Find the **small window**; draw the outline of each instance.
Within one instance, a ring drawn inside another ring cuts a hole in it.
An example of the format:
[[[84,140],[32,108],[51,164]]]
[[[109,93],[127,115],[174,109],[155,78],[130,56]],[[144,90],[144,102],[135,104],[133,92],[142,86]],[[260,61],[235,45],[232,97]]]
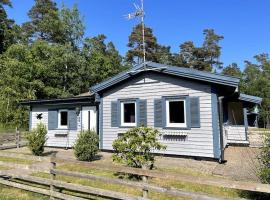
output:
[[[231,125],[244,125],[244,121],[243,104],[240,102],[228,102],[228,123]]]
[[[121,102],[121,125],[124,126],[136,126],[136,103],[134,102]]]
[[[183,99],[169,99],[171,100],[166,100],[166,122],[167,122],[166,126],[169,127],[186,127],[186,115],[185,100]]]
[[[58,121],[59,122],[58,125],[59,128],[68,128],[68,111],[66,110],[59,110],[59,114]]]

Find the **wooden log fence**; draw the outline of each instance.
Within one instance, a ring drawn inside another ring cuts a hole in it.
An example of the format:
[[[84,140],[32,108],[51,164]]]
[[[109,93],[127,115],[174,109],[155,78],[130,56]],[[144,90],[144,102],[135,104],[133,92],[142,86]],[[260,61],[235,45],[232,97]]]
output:
[[[22,140],[24,139],[22,132],[20,131],[16,128],[15,133],[6,133],[0,134],[0,150],[10,149],[15,148],[19,148],[26,145],[26,142]]]
[[[116,179],[104,177],[88,174],[75,172],[71,172],[58,170],[51,170],[51,173],[58,175],[74,177],[84,179],[97,181],[101,181],[105,183],[116,184],[129,187],[141,189],[143,194],[143,199],[147,199],[148,197],[148,193],[149,191],[168,194],[168,195],[182,197],[186,197],[194,199],[210,200],[217,199],[217,197],[211,197],[211,196],[198,193],[190,192],[177,189],[173,188],[165,188],[150,184],[143,182],[128,181],[126,180]],[[144,191],[148,191],[145,195]],[[218,199],[222,199],[224,198],[220,198]]]
[[[41,188],[31,186],[14,182],[7,180],[0,179],[0,184],[4,185],[9,186],[20,189],[32,192],[49,196],[52,196],[59,199],[70,200],[84,200],[86,199],[82,198],[65,194],[59,192],[55,192],[51,193],[49,190]]]
[[[143,198],[131,195],[113,191],[96,188],[92,187],[75,184],[63,182],[64,181],[53,180],[53,181],[49,179],[37,177],[26,175],[20,175],[7,173],[7,176],[9,176],[9,178],[17,179],[25,181],[42,185],[49,186],[53,183],[54,186],[55,184],[55,189],[59,188],[61,189],[65,189],[71,191],[95,195],[97,196],[123,200],[127,199],[128,200],[142,200]],[[59,196],[55,196],[55,193],[60,193],[56,191],[47,190],[46,188],[47,192],[45,193],[40,193],[49,196],[51,196],[62,199],[67,199],[58,195]],[[1,182],[1,178],[0,180],[0,184],[2,184],[6,185],[5,182]],[[25,190],[31,191],[27,189],[27,186]],[[21,189],[25,189],[25,188],[21,188]],[[37,193],[39,193],[38,190]],[[11,182],[13,181],[8,181]],[[21,187],[16,187],[19,188]],[[81,198],[84,199],[86,198]]]
[[[144,200],[149,198],[150,192],[156,192],[178,197],[185,197],[195,199],[209,200],[218,199],[224,199],[222,198],[204,194],[186,191],[174,188],[166,188],[154,185],[148,182],[149,178],[153,178],[168,179],[197,184],[234,189],[259,192],[270,193],[270,185],[258,183],[228,180],[219,178],[203,177],[196,177],[169,172],[163,172],[152,170],[133,168],[113,165],[107,166],[93,162],[89,163],[67,159],[56,158],[54,153],[50,160],[51,164],[50,175],[50,179],[36,177],[32,176],[11,174],[7,172],[0,172],[0,174],[10,176],[12,179],[6,180],[0,179],[0,184],[7,185],[50,196],[50,199],[58,198],[61,199],[77,199],[82,200],[83,198],[76,196],[68,195],[58,192],[58,189],[63,189],[76,192],[77,193],[84,193],[107,198],[133,200],[144,199]],[[80,178],[93,181],[100,181],[106,183],[119,185],[129,187],[136,188],[142,191],[142,196],[138,196],[92,187],[69,183],[57,180],[58,175]],[[126,174],[131,174],[141,176],[143,181],[134,181],[112,178],[90,174],[59,170],[57,168],[58,164],[79,164],[91,168],[118,172]],[[13,182],[13,179],[18,179],[39,184],[48,186],[50,189],[37,188],[30,186]]]
[[[144,200],[149,198],[141,197],[123,193],[107,190],[86,186],[76,184],[68,183],[61,181],[37,177],[26,175],[20,175],[16,174],[6,173],[5,178],[9,177],[9,181],[0,179],[0,184],[6,185],[33,192],[34,192],[50,196],[50,198],[54,198],[54,197],[62,199],[72,199],[73,196],[70,195],[69,198],[66,198],[65,194],[57,192],[56,189],[59,188],[69,190],[71,191],[84,193],[102,197],[109,198],[124,200]],[[191,198],[197,200],[201,199],[204,200],[210,200],[223,199],[202,194],[185,191],[180,190],[171,188],[164,188],[152,185],[146,184],[141,184],[136,182],[130,181],[123,181],[115,179],[115,180],[109,178],[101,177],[108,183],[112,183],[119,184],[127,186],[134,187],[156,192],[163,193],[174,196],[186,197]],[[17,179],[25,181],[42,185],[49,186],[54,185],[54,191],[39,188],[35,188],[35,187],[22,184],[14,183],[11,179]],[[55,174],[68,176],[71,175],[72,177],[85,178],[84,175],[86,175],[86,179],[93,180],[97,180],[90,178],[85,174],[81,174],[69,172],[59,171],[55,171]],[[97,179],[102,178],[97,176],[96,175]],[[120,182],[113,182],[118,181]],[[63,196],[60,195],[63,194]]]
[[[197,177],[170,172],[164,172],[153,170],[148,170],[136,168],[122,166],[118,166],[114,165],[106,166],[104,164],[91,162],[85,162],[68,159],[56,158],[51,158],[57,163],[64,163],[77,164],[88,167],[88,168],[105,170],[119,172],[119,173],[130,174],[149,177],[152,178],[169,179],[183,182],[187,182],[195,184],[205,185],[218,187],[231,189],[235,189],[255,192],[270,193],[270,184],[254,183],[256,182],[238,181],[231,180],[215,177],[203,177],[197,176]]]
[[[77,193],[84,193],[111,199],[130,200],[145,200],[149,198],[149,192],[156,192],[178,197],[186,197],[198,200],[208,200],[223,199],[223,198],[211,196],[203,194],[191,192],[173,188],[165,188],[161,187],[151,184],[147,183],[147,175],[143,176],[146,178],[142,182],[117,179],[99,176],[88,174],[58,170],[56,169],[57,161],[58,159],[53,155],[50,162],[51,162],[50,179],[43,178],[26,175],[22,175],[14,174],[7,172],[0,172],[0,174],[4,174],[4,177],[8,177],[9,180],[0,179],[0,184],[6,185],[18,188],[25,190],[42,194],[50,196],[50,199],[58,198],[61,199],[76,199],[81,200],[85,198],[64,194],[57,191],[59,189],[63,189],[76,192]],[[95,181],[101,181],[105,183],[116,184],[123,186],[141,189],[142,191],[142,196],[136,196],[124,193],[108,190],[75,184],[63,182],[55,179],[60,175],[67,176],[85,179]],[[26,184],[18,183],[14,182],[14,179],[18,179],[24,181],[38,184],[48,186],[50,189],[46,189],[38,187],[30,186]],[[147,171],[146,169],[143,170]]]
[[[54,182],[56,178],[56,174],[52,173],[50,173],[51,177],[50,190],[51,194],[53,194],[53,193],[55,189],[54,185],[53,181]],[[56,168],[56,164],[55,159],[51,159],[51,170],[55,170]],[[50,195],[50,199],[53,200],[54,200],[54,196],[53,195]],[[52,158],[55,158],[56,154],[55,156],[55,152],[52,156]]]

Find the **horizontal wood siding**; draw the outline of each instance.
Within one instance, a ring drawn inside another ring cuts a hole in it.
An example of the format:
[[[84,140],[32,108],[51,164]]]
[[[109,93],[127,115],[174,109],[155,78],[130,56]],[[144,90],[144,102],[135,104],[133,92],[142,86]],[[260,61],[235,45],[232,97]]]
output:
[[[154,127],[154,100],[162,97],[163,96],[172,96],[187,95],[197,97],[199,97],[200,107],[200,128],[191,128],[191,130],[180,130],[188,135],[187,136],[167,137],[166,138],[162,136],[158,139],[164,144],[167,145],[167,150],[158,153],[162,153],[178,155],[198,156],[207,157],[213,157],[213,140],[212,121],[211,98],[211,86],[201,83],[159,74],[152,73],[148,73],[127,82],[108,91],[103,94],[103,149],[112,150],[112,143],[117,138],[118,134],[127,131],[127,128],[111,127],[111,102],[118,99],[133,98],[137,98],[147,100],[147,127]],[[164,134],[173,130],[158,128],[163,134]],[[173,131],[178,131],[174,129]]]
[[[48,130],[47,137],[48,138],[46,144],[46,146],[60,147],[71,147],[73,146],[78,134],[81,129],[81,126],[80,117],[77,117],[77,130]],[[32,129],[36,127],[38,123],[42,122],[44,124],[48,127],[48,108],[44,107],[34,107],[32,108],[32,112],[31,127]],[[39,120],[36,118],[37,114],[39,114],[42,113],[42,118],[43,119]],[[68,132],[68,137],[67,135]]]
[[[241,126],[240,124],[239,126],[235,125],[236,126],[225,126],[225,134],[227,141],[227,143],[243,143],[241,142],[245,141],[247,142],[246,134],[245,130],[245,126],[243,125]]]

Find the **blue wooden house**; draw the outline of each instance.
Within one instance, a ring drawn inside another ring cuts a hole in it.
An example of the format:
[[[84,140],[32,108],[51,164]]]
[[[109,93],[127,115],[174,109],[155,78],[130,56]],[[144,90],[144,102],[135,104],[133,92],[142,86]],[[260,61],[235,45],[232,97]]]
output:
[[[72,147],[80,130],[94,129],[100,137],[100,150],[113,150],[112,143],[117,137],[132,127],[145,126],[157,128],[161,134],[158,139],[167,146],[166,150],[157,153],[172,155],[203,157],[223,160],[224,150],[227,145],[240,144],[249,145],[248,128],[256,125],[258,110],[256,106],[262,102],[261,98],[240,93],[238,78],[190,69],[165,65],[152,62],[147,62],[115,76],[90,88],[89,92],[75,97],[59,99],[25,101],[21,104],[30,106],[30,129],[34,128],[38,122],[43,122],[48,128],[48,137],[47,146],[60,147]]]

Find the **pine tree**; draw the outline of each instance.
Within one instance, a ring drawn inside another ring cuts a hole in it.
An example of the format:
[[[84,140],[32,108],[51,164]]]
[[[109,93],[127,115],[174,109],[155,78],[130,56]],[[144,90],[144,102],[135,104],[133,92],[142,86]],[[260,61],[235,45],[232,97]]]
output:
[[[211,66],[209,62],[207,62],[208,54],[203,47],[195,47],[194,43],[191,41],[187,41],[180,45],[180,52],[178,60],[178,66],[192,68],[203,71],[210,71],[212,70]]]
[[[202,47],[206,53],[207,56],[205,60],[208,64],[209,63],[212,69],[221,69],[222,67],[222,62],[219,61],[219,58],[221,54],[221,47],[219,46],[219,42],[225,37],[216,34],[213,29],[206,29],[202,32],[205,36],[204,42]]]
[[[237,64],[238,63],[233,63],[227,66],[223,69],[222,74],[227,75],[233,76],[241,78],[242,74],[241,70],[240,69]]]
[[[60,18],[63,28],[63,30],[65,38],[65,42],[70,45],[75,49],[78,49],[82,42],[84,35],[85,27],[83,22],[83,18],[82,18],[78,9],[77,5],[74,5],[72,9],[67,8],[64,4],[63,4],[59,14],[60,14]]]
[[[259,122],[261,126],[268,128],[270,128],[270,81],[269,83],[270,77],[270,60],[268,56],[268,54],[260,54],[253,57],[256,59],[256,63],[248,62],[250,61],[245,61],[245,70],[244,68],[242,79],[241,86],[240,90],[244,93],[256,96],[262,97],[263,99],[262,103],[260,107],[259,118]]]
[[[223,68],[222,67],[222,62],[218,61],[221,53],[221,47],[218,45],[219,41],[223,39],[223,36],[216,35],[213,29],[206,29],[202,32],[205,36],[203,44],[201,47],[196,47],[192,41],[187,41],[180,45],[180,51],[179,55],[175,57],[176,63],[179,67],[180,66],[192,68],[204,71],[211,71],[219,69]]]
[[[142,24],[137,24],[133,29],[129,37],[129,41],[127,45],[130,49],[128,51],[126,55],[126,60],[131,63],[134,64],[139,64],[143,62],[143,49]],[[146,56],[146,60],[149,61],[158,62],[157,50],[159,46],[156,38],[153,34],[153,30],[145,25],[145,42]]]
[[[99,82],[112,76],[117,74],[126,68],[122,65],[122,58],[119,53],[116,49],[112,42],[105,44],[106,36],[104,35],[100,35],[90,38],[86,38],[84,43],[83,52],[86,59],[86,65],[80,69],[80,75],[83,81],[82,82],[83,85],[80,87],[86,89],[91,86]]]
[[[157,61],[158,63],[170,65],[174,65],[174,58],[171,52],[171,48],[172,47],[168,46],[159,45],[157,49],[156,55],[157,59]]]
[[[64,43],[65,38],[64,35],[63,27],[58,15],[58,10],[56,4],[51,0],[35,0],[35,3],[28,13],[28,15],[30,19],[30,21],[23,24],[22,28],[23,28],[24,35],[26,39],[31,41],[33,40],[40,39],[48,42],[55,43]]]
[[[14,20],[8,19],[7,14],[5,10],[4,6],[7,6],[12,7],[10,0],[0,0],[0,54],[1,54],[5,51],[6,51],[9,46],[15,43],[19,40],[20,36],[20,28],[19,26],[15,24]]]

